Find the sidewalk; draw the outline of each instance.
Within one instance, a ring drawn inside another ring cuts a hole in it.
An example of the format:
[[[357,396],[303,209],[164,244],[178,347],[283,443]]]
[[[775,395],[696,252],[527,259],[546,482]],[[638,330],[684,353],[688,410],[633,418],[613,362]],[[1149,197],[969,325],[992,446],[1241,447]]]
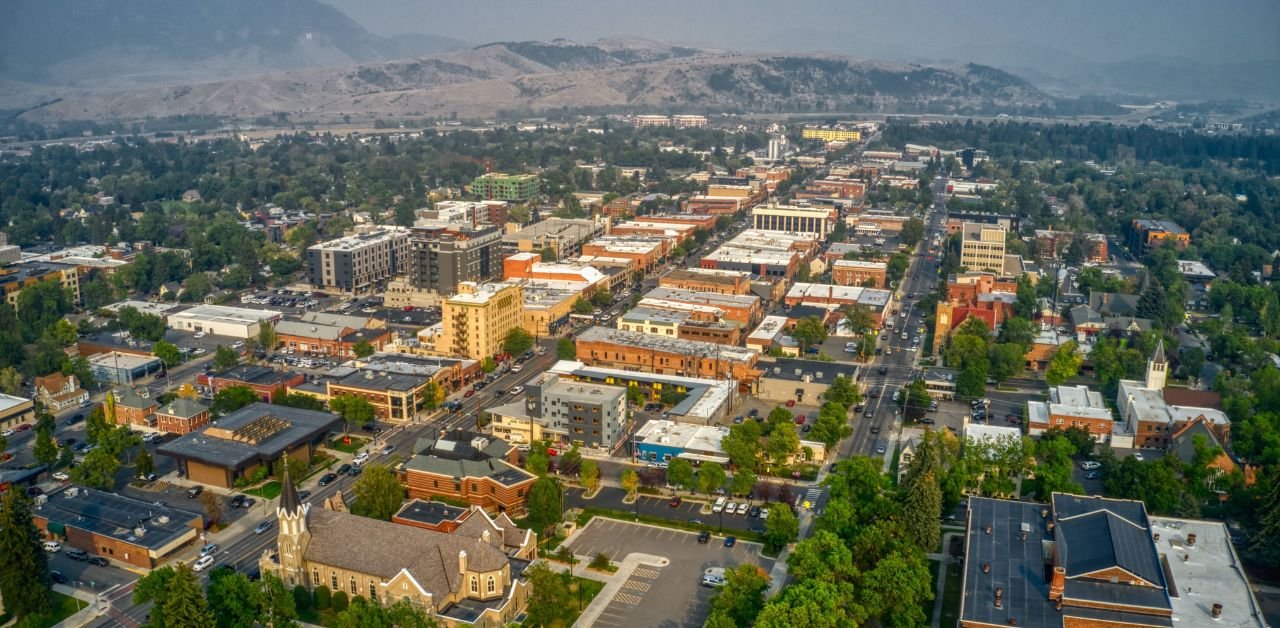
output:
[[[97,596],[91,593],[79,590],[63,584],[55,584],[51,587],[55,592],[74,597],[84,602],[85,608],[56,624],[54,628],[82,626],[105,613],[105,605],[100,604]]]

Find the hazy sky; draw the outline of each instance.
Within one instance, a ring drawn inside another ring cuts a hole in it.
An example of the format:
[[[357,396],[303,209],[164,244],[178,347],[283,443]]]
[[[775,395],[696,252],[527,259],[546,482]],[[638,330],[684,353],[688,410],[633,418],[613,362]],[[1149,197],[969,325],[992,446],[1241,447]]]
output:
[[[807,49],[846,52],[865,56],[943,58],[961,56],[987,62],[1016,62],[1021,55],[1032,61],[1038,54],[1069,64],[1063,52],[1087,61],[1113,61],[1145,55],[1184,56],[1214,62],[1280,59],[1280,0],[351,0],[326,0],[375,33],[384,35],[417,32],[450,36],[477,43],[506,40],[567,38],[582,42],[621,35],[747,50]]]

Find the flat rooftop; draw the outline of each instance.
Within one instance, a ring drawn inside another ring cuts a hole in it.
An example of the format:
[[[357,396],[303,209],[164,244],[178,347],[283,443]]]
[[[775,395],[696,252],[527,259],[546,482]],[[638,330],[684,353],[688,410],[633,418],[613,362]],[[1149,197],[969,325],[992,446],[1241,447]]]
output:
[[[170,314],[168,318],[192,319],[215,323],[248,324],[256,323],[261,321],[281,318],[282,313],[277,311],[231,307],[216,305],[200,305],[187,310]]]
[[[753,295],[726,295],[673,288],[658,287],[645,294],[643,298],[674,301],[722,307],[746,308],[753,307],[760,302],[760,297]]]
[[[271,461],[291,448],[337,428],[342,419],[332,413],[294,408],[262,403],[254,403],[214,421],[194,432],[164,443],[157,448],[158,453],[186,459],[193,459],[221,468],[239,468],[252,460]]]
[[[596,403],[612,403],[626,395],[626,389],[622,387],[582,382],[561,379],[545,390],[564,399]]]
[[[174,311],[182,308],[184,306],[174,303],[159,303],[147,301],[133,300],[125,300],[105,306],[103,309],[118,313],[121,310],[127,307],[131,307],[144,314],[151,314],[163,317]]]
[[[717,414],[731,397],[732,391],[729,381],[659,374],[592,366],[586,366],[581,361],[563,360],[557,362],[547,371],[554,374],[577,377],[599,382],[608,381],[632,381],[682,386],[686,389],[689,396],[670,410],[672,415],[701,419],[709,419]]]
[[[161,550],[195,533],[194,525],[203,524],[203,517],[200,513],[177,509],[108,492],[80,487],[69,487],[49,493],[46,503],[33,509],[33,514],[49,521],[84,530],[156,551]]]
[[[721,442],[729,433],[729,428],[721,426],[708,426],[674,422],[669,420],[656,419],[649,421],[636,432],[634,438],[638,443],[659,445],[684,449],[690,449],[701,452],[722,452]]]
[[[1169,580],[1170,599],[1176,624],[1187,626],[1220,626],[1265,628],[1266,622],[1230,540],[1230,535],[1224,522],[1150,517],[1150,532],[1159,539],[1155,544]],[[1214,604],[1222,604],[1222,616],[1214,619],[1210,612]],[[1194,546],[1187,543],[1190,533],[1196,536]]]
[[[411,391],[426,384],[431,378],[418,375],[380,371],[368,368],[364,368],[349,374],[331,383],[340,387],[379,391],[393,391],[404,392]]]
[[[883,309],[890,302],[892,295],[891,291],[855,286],[840,286],[836,285],[798,282],[794,284],[786,296],[787,300],[796,299],[801,301],[816,300],[834,300],[864,305],[877,309]]]
[[[32,404],[31,400],[26,398],[18,397],[2,393],[0,393],[0,412],[5,412],[25,404]]]
[[[887,263],[883,262],[877,262],[857,260],[841,260],[834,261],[833,268],[846,268],[868,270],[887,270]]]
[[[795,251],[744,247],[731,245],[724,245],[707,255],[701,259],[716,262],[759,265],[787,265],[791,263],[797,254]]]
[[[441,502],[415,499],[406,503],[393,517],[435,526],[448,521],[457,521],[469,512],[469,508],[454,506]]]
[[[88,364],[111,368],[133,369],[143,367],[154,362],[159,361],[159,359],[151,356],[144,356],[128,353],[114,351],[112,352],[95,354],[88,358]]]
[[[764,318],[760,324],[747,336],[748,340],[767,341],[771,341],[784,331],[785,326],[788,320],[787,316],[769,315]]]
[[[593,326],[580,334],[577,340],[588,342],[600,342],[690,356],[700,356],[704,358],[714,358],[730,362],[750,363],[757,356],[756,352],[748,349],[707,342],[666,337],[637,332],[624,331],[607,327]]]
[[[373,231],[346,236],[313,245],[307,250],[327,251],[351,251],[400,238],[408,239],[410,232],[408,228],[393,226],[386,226]]]

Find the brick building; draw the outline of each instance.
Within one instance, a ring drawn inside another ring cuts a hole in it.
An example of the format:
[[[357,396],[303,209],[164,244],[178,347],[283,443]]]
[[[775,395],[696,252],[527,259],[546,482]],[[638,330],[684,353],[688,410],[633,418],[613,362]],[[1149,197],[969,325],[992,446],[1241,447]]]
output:
[[[1085,386],[1064,386],[1050,387],[1048,402],[1028,402],[1028,431],[1030,435],[1037,436],[1052,428],[1065,429],[1076,427],[1084,429],[1099,442],[1105,442],[1109,440],[1115,426],[1115,421],[1100,392],[1090,390]]]
[[[697,292],[707,292],[725,295],[746,295],[751,293],[751,279],[750,274],[746,272],[698,268],[690,269],[681,269],[677,268],[660,277],[658,285],[660,287]]]
[[[131,389],[124,388],[110,391],[104,397],[103,410],[107,419],[117,425],[144,427],[155,428],[155,411],[158,405],[153,399],[141,397]]]
[[[406,488],[410,499],[429,499],[436,495],[455,500],[462,500],[491,512],[500,512],[518,516],[526,512],[528,494],[537,477],[518,467],[519,454],[515,447],[505,441],[463,431],[456,431],[437,438],[420,438],[413,447],[412,456],[404,463],[399,472],[400,481]]]
[[[209,423],[211,416],[209,407],[193,400],[180,397],[155,409],[156,427],[159,431],[174,434],[182,435],[190,433]]]
[[[32,514],[35,527],[46,537],[62,539],[65,545],[114,561],[147,570],[157,567],[184,548],[195,545],[204,526],[204,517],[200,514],[95,489],[71,486],[50,493],[47,501]]]
[[[277,370],[264,366],[249,364],[241,364],[221,372],[197,375],[197,383],[203,386],[207,386],[213,395],[232,386],[243,386],[252,389],[263,402],[271,403],[277,395],[284,394],[288,388],[301,384],[307,380],[303,374]]]
[[[887,281],[887,264],[883,262],[873,262],[841,259],[833,262],[831,270],[831,279],[834,284],[844,286],[858,286],[880,288],[886,287]]]
[[[580,334],[576,340],[577,358],[585,364],[626,369],[639,369],[661,374],[737,380],[742,389],[751,390],[760,373],[756,366],[759,354],[753,350],[712,343],[668,338],[636,332],[629,332],[601,327],[592,327]]]

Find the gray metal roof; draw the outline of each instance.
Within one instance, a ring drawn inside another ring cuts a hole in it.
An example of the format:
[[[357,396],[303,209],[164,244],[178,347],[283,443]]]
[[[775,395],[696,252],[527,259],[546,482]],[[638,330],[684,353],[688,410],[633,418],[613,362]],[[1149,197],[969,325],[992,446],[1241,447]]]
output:
[[[1163,587],[1164,579],[1147,529],[1104,509],[1060,521],[1056,535],[1061,563],[1067,568],[1067,578],[1073,578],[1116,567],[1123,569],[1148,582]]]
[[[35,508],[34,515],[78,529],[109,537],[152,550],[159,550],[192,531],[194,525],[203,525],[203,517],[199,513],[181,510],[112,493],[78,487],[70,487],[49,494],[46,503]]]
[[[996,625],[1010,625],[1011,618],[1024,628],[1062,627],[1061,616],[1048,598],[1049,587],[1045,577],[1044,542],[1049,539],[1046,535],[1046,519],[1040,514],[1045,505],[970,496],[961,620]],[[994,604],[994,593],[997,588],[1003,589],[1002,606],[998,609]],[[1024,523],[1027,527],[1029,537],[1023,542],[1020,534]],[[989,565],[990,573],[983,573],[983,565]],[[985,531],[988,524],[991,528],[990,535]]]
[[[287,449],[336,429],[343,419],[331,413],[260,403],[254,403],[217,420],[196,431],[160,445],[156,452],[176,458],[196,459],[221,468],[239,468],[253,460],[268,462],[277,458]],[[287,428],[273,434],[258,442],[235,441],[208,435],[208,429],[215,428],[233,430],[266,415],[273,415],[290,423]]]

